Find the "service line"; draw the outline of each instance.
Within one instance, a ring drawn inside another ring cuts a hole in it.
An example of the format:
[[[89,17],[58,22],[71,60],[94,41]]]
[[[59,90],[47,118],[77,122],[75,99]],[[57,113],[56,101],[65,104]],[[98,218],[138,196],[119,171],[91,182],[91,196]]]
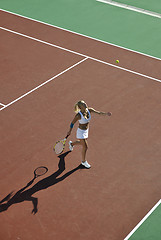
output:
[[[4,108],[5,105],[1,103],[0,102],[0,106],[3,106]]]
[[[17,102],[26,96],[30,94],[43,86],[50,82],[56,78],[60,76],[66,72],[70,70],[80,64],[88,59],[87,57],[85,58],[84,58],[80,61],[71,66],[58,74],[51,78],[46,81],[33,89],[23,95],[11,102],[0,109],[0,111],[4,109]]]
[[[20,36],[36,41],[41,43],[44,44],[55,47],[56,48],[72,53],[83,57],[86,58],[102,63],[118,69],[135,74],[155,81],[161,82],[161,79],[156,79],[158,78],[151,77],[147,75],[139,73],[135,71],[130,70],[119,66],[117,65],[112,64],[98,59],[84,54],[78,53],[80,52],[73,51],[69,49],[61,47],[57,45],[49,43],[45,41],[35,38],[32,37],[15,31],[2,27],[0,27],[0,29],[7,31]]]
[[[105,41],[89,36],[87,36],[87,35],[72,31],[68,29],[63,28],[52,24],[46,23],[42,21],[38,20],[28,17],[22,15],[9,11],[2,9],[0,9],[0,11],[1,11],[12,14],[12,15],[21,17],[22,18],[33,21],[39,23],[43,24],[44,25],[59,29],[64,31],[72,33],[77,35],[80,36],[90,39],[103,43],[109,45],[117,47],[121,49],[122,49],[135,53],[145,56],[155,59],[160,60],[161,62],[161,58],[158,58],[144,53],[140,52],[124,47],[118,45]]]
[[[39,40],[41,39],[34,38],[30,36],[14,31],[3,27],[0,27],[1,30],[7,31],[13,34],[14,34],[27,38],[31,40],[36,41],[43,44],[55,47],[56,48],[69,52],[73,54],[79,55],[79,56],[83,57],[83,60],[73,65],[62,72],[58,74],[50,79],[46,81],[42,84],[33,89],[15,100],[6,105],[0,109],[0,111],[6,108],[24,97],[29,94],[38,89],[49,82],[66,72],[73,68],[82,62],[88,59],[90,59],[97,62],[108,65],[109,66],[125,71],[142,77],[149,79],[154,81],[161,82],[161,79],[159,79],[143,74],[137,72],[124,68],[117,65],[112,64],[90,56],[84,54],[78,53],[80,52],[73,51],[69,49],[64,48],[54,44],[49,43],[45,41]]]

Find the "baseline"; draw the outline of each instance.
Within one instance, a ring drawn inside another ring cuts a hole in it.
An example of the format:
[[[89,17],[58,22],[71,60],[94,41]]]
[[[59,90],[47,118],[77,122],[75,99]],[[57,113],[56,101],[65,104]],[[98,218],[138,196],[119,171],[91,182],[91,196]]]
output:
[[[154,59],[159,60],[161,60],[161,58],[155,57],[151,55],[147,54],[137,51],[124,47],[105,41],[92,37],[88,36],[87,35],[75,32],[61,27],[47,23],[46,23],[42,21],[38,20],[28,17],[9,11],[2,9],[0,9],[0,11],[2,11],[19,17],[30,20],[35,22],[40,23],[44,25],[59,29],[67,32],[72,33],[76,35],[84,37],[90,39],[112,46],[122,49],[135,53]]]
[[[110,45],[96,41],[97,40],[87,38],[73,33],[72,32],[64,31],[53,26],[49,26],[41,23],[5,12],[1,11],[1,15],[0,19],[2,27],[39,39],[43,40],[43,41],[63,47],[85,55],[90,56],[115,65],[122,67],[156,78],[160,79],[161,73],[161,64],[160,60],[152,58],[133,52]],[[120,60],[119,64],[116,63],[116,59]]]

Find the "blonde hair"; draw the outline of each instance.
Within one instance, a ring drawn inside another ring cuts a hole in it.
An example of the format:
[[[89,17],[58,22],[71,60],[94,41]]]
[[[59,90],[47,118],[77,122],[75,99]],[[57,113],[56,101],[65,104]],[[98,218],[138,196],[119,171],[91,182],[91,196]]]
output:
[[[74,107],[74,111],[77,113],[81,110],[80,105],[84,105],[84,103],[87,107],[87,103],[86,105],[85,101],[81,100],[77,102]]]

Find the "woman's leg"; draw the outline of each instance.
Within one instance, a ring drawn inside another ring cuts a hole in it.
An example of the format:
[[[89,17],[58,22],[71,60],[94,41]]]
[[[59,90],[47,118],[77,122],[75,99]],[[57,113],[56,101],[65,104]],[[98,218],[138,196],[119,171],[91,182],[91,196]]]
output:
[[[80,139],[74,142],[72,142],[70,143],[72,147],[76,145],[81,145],[82,147],[82,165],[86,167],[86,168],[90,168],[92,166],[87,162],[86,157],[86,153],[88,149],[88,146],[87,139]]]
[[[86,153],[88,148],[87,139],[81,139],[80,142],[82,146],[82,162],[85,162],[86,160]]]
[[[81,145],[80,140],[78,140],[76,141],[71,143],[72,146],[76,145],[80,145],[80,143]]]
[[[69,147],[70,151],[73,151],[73,147],[76,145],[80,145],[80,143],[81,145],[80,140],[78,140],[74,142],[70,141],[69,142]]]

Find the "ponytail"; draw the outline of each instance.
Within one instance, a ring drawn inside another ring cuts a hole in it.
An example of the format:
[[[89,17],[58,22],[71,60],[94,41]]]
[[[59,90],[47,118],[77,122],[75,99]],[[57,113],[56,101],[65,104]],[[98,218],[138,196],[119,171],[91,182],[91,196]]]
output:
[[[79,109],[78,104],[77,102],[74,107],[74,110],[77,114],[80,110],[80,107]]]

